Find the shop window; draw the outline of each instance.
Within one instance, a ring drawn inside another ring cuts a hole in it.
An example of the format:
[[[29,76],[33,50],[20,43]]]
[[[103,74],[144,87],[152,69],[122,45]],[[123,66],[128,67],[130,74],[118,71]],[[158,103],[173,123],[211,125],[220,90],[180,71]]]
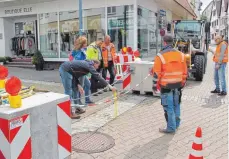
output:
[[[143,56],[147,54],[147,55],[151,54],[150,55],[156,56],[156,50],[158,46],[155,44],[157,44],[156,39],[156,27],[157,23],[156,22],[156,18],[155,13],[147,9],[143,8],[139,6],[137,10],[141,13],[139,14],[138,15],[138,48],[143,55]],[[167,26],[164,28],[167,29]]]
[[[76,11],[69,11],[67,12],[62,12],[58,13],[60,14],[59,18],[60,18],[59,26],[60,36],[60,57],[63,58],[67,58],[70,51],[74,50],[74,43],[75,39],[79,36],[79,25],[78,12]]]
[[[58,18],[57,13],[43,13],[45,14],[40,14],[39,17],[40,24],[39,28],[40,46],[40,50],[44,57],[47,58],[58,58],[59,56],[59,52],[58,33]]]
[[[103,38],[105,35],[105,8],[97,8],[93,9],[88,9],[83,11],[83,16],[84,14],[83,21],[83,25],[84,31],[88,40],[88,45],[89,45],[94,42],[99,38]],[[115,13],[117,8],[109,7],[112,8],[112,13]]]
[[[111,39],[116,47],[117,52],[118,51],[125,46],[128,46],[133,47],[134,45],[134,26],[133,21],[134,23],[133,12],[133,5],[121,6],[115,7],[116,13],[117,14],[108,14],[108,33],[111,37]]]

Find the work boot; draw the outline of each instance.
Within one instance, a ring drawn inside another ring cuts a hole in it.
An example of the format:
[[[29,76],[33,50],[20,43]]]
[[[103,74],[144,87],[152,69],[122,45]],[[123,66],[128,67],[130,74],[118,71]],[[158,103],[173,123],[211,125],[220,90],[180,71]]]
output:
[[[220,93],[220,91],[216,89],[212,91],[210,92],[212,93]]]
[[[174,134],[176,132],[174,131],[168,131],[167,129],[163,128],[159,128],[159,132],[161,133],[168,134]]]
[[[82,114],[86,112],[87,111],[81,108],[76,108],[75,113],[78,114]]]
[[[77,115],[78,114],[71,113],[71,119],[80,119],[81,116]]]
[[[227,94],[227,93],[223,91],[218,94],[220,96],[226,96]]]

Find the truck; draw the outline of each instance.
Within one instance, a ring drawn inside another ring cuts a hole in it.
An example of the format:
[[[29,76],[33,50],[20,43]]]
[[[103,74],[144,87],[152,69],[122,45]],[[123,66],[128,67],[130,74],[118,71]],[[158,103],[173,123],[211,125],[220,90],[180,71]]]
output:
[[[207,57],[208,49],[210,41],[210,23],[205,21],[199,20],[175,20],[177,21],[173,21],[174,31],[174,48],[184,53],[185,54],[188,70],[188,76],[189,78],[193,78],[197,81],[202,81],[205,73],[206,72],[207,62]]]

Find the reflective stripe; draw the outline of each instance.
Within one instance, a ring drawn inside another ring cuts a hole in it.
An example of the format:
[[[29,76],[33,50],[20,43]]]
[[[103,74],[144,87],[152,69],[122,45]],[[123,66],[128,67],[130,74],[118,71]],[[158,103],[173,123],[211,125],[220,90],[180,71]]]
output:
[[[181,53],[182,58],[182,62],[184,62],[184,59],[185,57],[183,53]]]
[[[159,53],[156,55],[160,57],[158,58],[160,58],[162,63],[165,64],[166,63],[164,57]]]
[[[196,144],[202,144],[202,138],[195,137],[193,142]]]
[[[199,157],[203,157],[203,155],[202,151],[192,150],[192,151],[191,155],[198,158]]]
[[[166,82],[181,82],[182,80],[182,78],[175,78],[173,79],[161,79],[161,81]]]
[[[166,73],[163,75],[169,75],[167,76],[172,75],[182,75],[184,73],[180,72],[173,72],[171,73]]]

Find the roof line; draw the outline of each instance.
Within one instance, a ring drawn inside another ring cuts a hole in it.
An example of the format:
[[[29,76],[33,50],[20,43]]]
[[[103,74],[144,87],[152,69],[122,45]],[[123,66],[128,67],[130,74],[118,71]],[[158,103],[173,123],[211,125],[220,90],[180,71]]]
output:
[[[205,10],[204,8],[203,12],[206,11],[207,8],[212,4],[213,6],[212,2],[213,4],[213,0],[205,7]]]
[[[176,3],[186,10],[192,15],[195,17],[197,17],[197,16],[194,11],[193,9],[193,13],[192,13],[182,5],[178,2],[175,0],[174,0]],[[192,9],[189,2],[187,1],[189,0],[186,0],[186,1],[191,9]]]

